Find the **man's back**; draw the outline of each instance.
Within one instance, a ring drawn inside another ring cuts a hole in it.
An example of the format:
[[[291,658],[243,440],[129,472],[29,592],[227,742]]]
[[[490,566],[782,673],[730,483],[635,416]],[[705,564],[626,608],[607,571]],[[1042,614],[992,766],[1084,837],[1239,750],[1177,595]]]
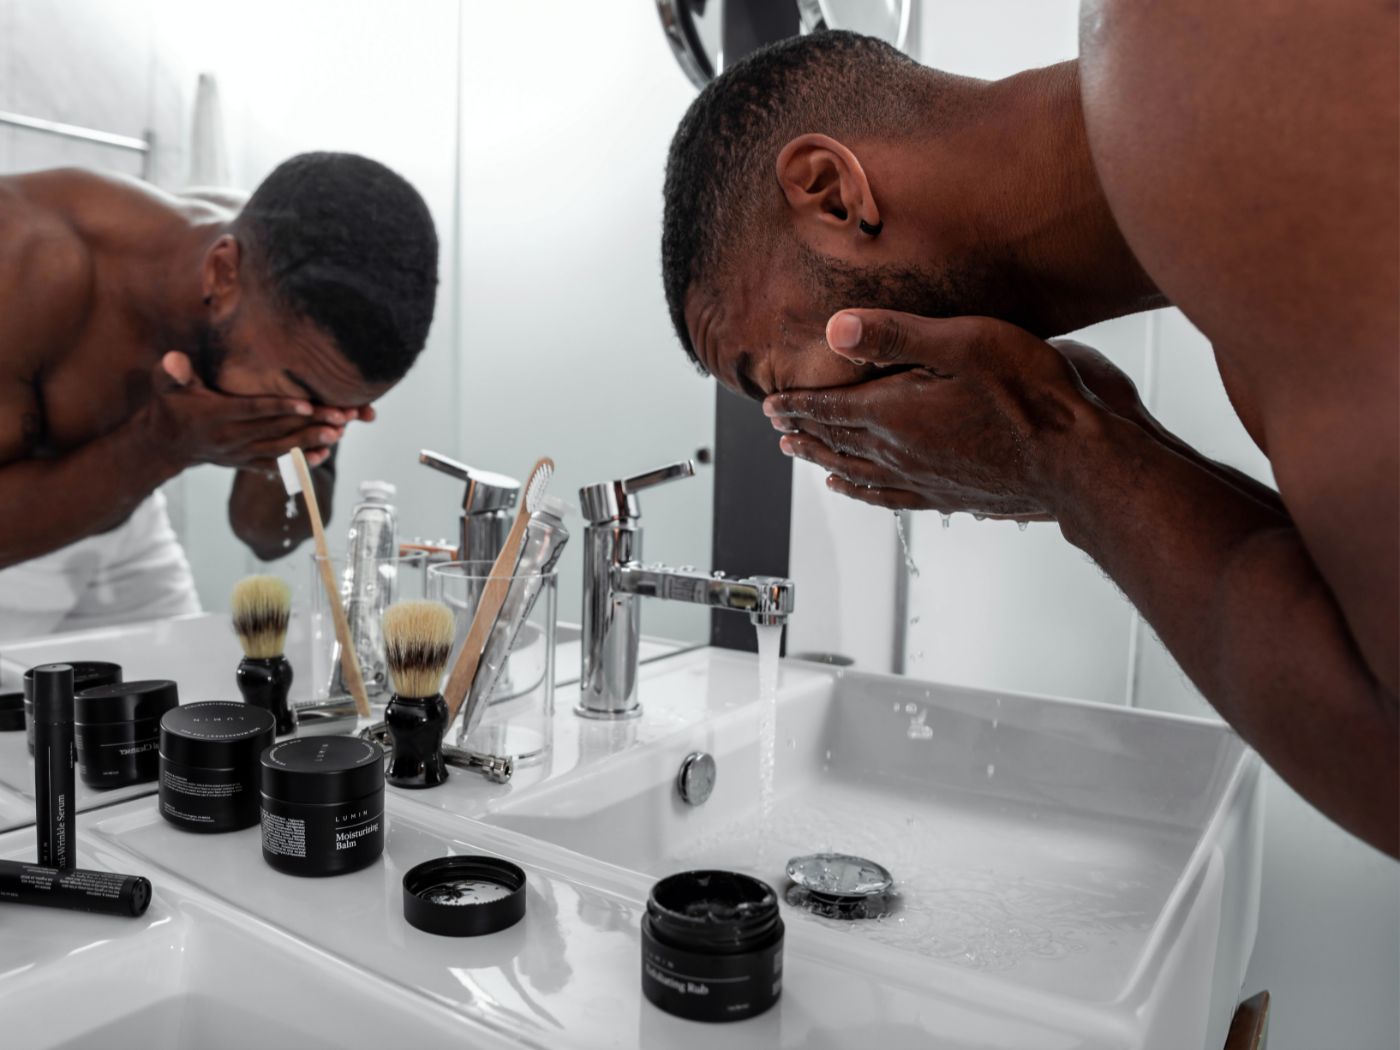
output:
[[[1181,0],[1169,5],[1090,0],[1083,10],[1081,80],[1089,140],[1108,201],[1135,254],[1163,291],[1211,338],[1227,387],[1246,425],[1271,458],[1282,495],[1314,558],[1340,601],[1366,661],[1389,690],[1395,690],[1400,518],[1394,479],[1400,474],[1400,382],[1397,217],[1397,16],[1394,2],[1360,0],[1322,5]]]

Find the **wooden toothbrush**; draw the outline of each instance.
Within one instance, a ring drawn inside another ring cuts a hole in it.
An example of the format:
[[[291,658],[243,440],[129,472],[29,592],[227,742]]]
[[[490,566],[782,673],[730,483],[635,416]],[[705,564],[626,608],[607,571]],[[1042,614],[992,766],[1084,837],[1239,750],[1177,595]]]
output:
[[[555,467],[552,459],[545,457],[538,460],[528,478],[525,491],[509,534],[490,571],[490,578],[484,588],[465,641],[443,690],[448,706],[448,727],[452,724],[471,687],[492,628],[509,593],[511,578],[518,560],[530,516],[540,505]]]
[[[355,703],[357,712],[362,717],[370,717],[371,711],[356,653],[352,646],[348,624],[331,562],[318,502],[304,453],[300,448],[293,448],[289,454],[278,459],[279,469],[289,496],[293,496],[299,491],[304,499],[312,527],[317,556],[317,563],[332,616],[340,653],[341,670]],[[286,462],[289,458],[293,469],[289,473]]]

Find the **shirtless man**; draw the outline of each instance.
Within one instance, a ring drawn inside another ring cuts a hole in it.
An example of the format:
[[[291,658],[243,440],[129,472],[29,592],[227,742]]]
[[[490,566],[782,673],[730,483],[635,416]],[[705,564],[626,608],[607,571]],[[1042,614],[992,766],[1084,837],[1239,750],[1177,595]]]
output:
[[[330,507],[335,447],[349,422],[373,420],[372,404],[406,373],[424,344],[434,311],[438,247],[433,222],[421,197],[405,180],[377,162],[351,154],[302,154],[278,166],[245,203],[220,192],[175,197],[137,182],[70,169],[0,178],[0,568],[0,638],[113,619],[142,618],[196,609],[187,565],[170,529],[156,488],[191,466],[208,462],[238,469],[228,504],[232,529],[260,558],[280,557],[310,532],[305,518],[287,521],[283,486],[267,468],[292,447],[306,448],[322,507]]]
[[[1204,695],[1288,782],[1331,818],[1390,855],[1400,849],[1400,722],[1397,717],[1400,580],[1400,342],[1396,4],[1372,0],[1324,4],[1099,1],[1084,4],[1080,60],[991,83],[939,74],[867,38],[832,33],[787,41],[736,64],[702,92],[676,133],[667,169],[662,265],[672,318],[691,359],[727,386],[762,400],[784,451],[826,468],[830,489],[881,506],[1056,521],[1067,539],[1094,557],[1139,608]],[[1089,347],[1046,339],[1117,315],[1174,303],[1210,338],[1233,405],[1277,475],[1278,493],[1196,453],[1150,417],[1130,380]]]

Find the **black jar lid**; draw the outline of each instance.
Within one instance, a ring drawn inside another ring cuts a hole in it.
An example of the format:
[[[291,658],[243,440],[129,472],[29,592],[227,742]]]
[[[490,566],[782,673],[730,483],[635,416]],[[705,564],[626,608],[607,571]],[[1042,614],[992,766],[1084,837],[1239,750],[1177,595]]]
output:
[[[122,668],[119,664],[101,661],[57,661],[70,665],[73,670],[75,690],[82,690],[93,687],[118,683],[122,680]],[[26,704],[32,704],[32,684],[34,667],[24,671],[22,686]]]
[[[25,726],[24,701],[24,694],[18,690],[11,692],[0,692],[0,732],[7,731],[23,730]]]
[[[526,876],[522,869],[509,861],[489,856],[449,856],[420,863],[406,873],[402,881],[404,918],[414,927],[429,933],[446,936],[475,936],[489,934],[508,928],[524,917],[526,909]]]
[[[165,759],[190,766],[210,768],[230,768],[256,765],[259,754],[275,740],[275,718],[271,712],[263,708],[235,702],[210,701],[182,705],[166,712],[160,720],[160,755]]]
[[[678,873],[662,879],[654,885],[647,903],[647,913],[655,930],[671,943],[689,950],[724,954],[744,952],[760,946],[782,928],[777,894],[767,883],[742,873],[718,870],[699,870]]]
[[[75,697],[75,722],[79,724],[97,724],[120,723],[161,718],[168,711],[179,705],[177,684],[171,680],[154,679],[95,686],[80,690]]]
[[[263,795],[290,803],[317,804],[335,804],[361,798],[382,791],[385,784],[383,748],[379,744],[352,736],[330,735],[289,739],[269,746],[261,756],[260,784]]]

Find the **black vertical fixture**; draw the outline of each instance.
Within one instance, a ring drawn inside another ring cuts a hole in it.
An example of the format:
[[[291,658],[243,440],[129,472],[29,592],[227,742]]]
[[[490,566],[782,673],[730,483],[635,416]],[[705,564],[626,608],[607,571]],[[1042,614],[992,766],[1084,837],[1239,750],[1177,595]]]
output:
[[[712,566],[734,576],[763,575],[790,577],[790,537],[792,496],[792,461],[778,448],[778,436],[757,402],[733,393],[716,383],[715,451]],[[711,613],[710,643],[716,647],[757,652],[757,632],[745,616],[717,610]]]

